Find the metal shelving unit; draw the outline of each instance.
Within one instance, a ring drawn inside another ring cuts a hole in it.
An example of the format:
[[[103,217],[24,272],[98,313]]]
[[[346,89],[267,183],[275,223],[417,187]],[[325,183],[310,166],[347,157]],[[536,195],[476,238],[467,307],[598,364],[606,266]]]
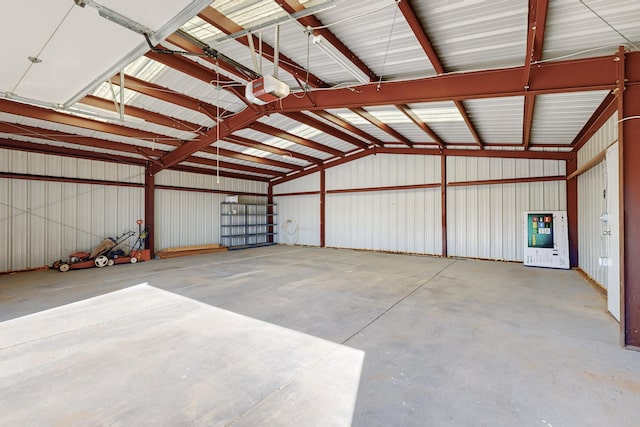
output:
[[[277,216],[277,204],[232,203],[224,201],[221,205],[220,232],[221,245],[225,246],[230,250],[272,245],[276,244],[274,236],[277,234],[276,220]]]

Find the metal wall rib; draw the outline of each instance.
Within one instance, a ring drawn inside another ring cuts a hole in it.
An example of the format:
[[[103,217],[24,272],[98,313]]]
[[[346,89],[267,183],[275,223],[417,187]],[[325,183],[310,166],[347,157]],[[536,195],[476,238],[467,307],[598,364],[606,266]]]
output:
[[[591,169],[578,177],[578,191],[579,267],[604,288],[608,288],[607,277],[607,267],[600,265],[599,258],[607,256],[607,238],[603,234],[606,226],[600,219],[601,215],[607,211],[607,199],[605,198],[607,189],[607,177],[606,162],[602,161]],[[600,128],[578,152],[578,167],[582,167],[618,139],[617,114],[613,114],[609,120]]]

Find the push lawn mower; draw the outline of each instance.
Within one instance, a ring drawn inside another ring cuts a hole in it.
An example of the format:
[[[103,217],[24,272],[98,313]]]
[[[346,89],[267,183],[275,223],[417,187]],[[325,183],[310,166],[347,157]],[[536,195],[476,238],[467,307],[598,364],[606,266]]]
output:
[[[127,231],[118,236],[104,239],[97,247],[93,248],[91,252],[78,252],[70,254],[67,261],[61,260],[54,262],[52,267],[62,272],[65,272],[71,269],[81,269],[95,267],[100,268],[122,263],[136,263],[140,258],[146,237],[149,231],[148,227],[142,230],[142,220],[138,220],[138,236],[134,244],[127,253],[124,248],[119,247],[126,242],[137,233],[131,231]]]

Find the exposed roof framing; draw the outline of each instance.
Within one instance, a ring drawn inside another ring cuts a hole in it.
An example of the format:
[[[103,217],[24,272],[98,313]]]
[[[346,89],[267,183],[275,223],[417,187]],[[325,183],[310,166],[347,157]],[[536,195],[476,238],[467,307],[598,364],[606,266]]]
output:
[[[528,30],[527,33],[527,46],[524,69],[524,77],[523,82],[525,89],[529,88],[535,69],[534,65],[542,59],[544,40],[548,9],[549,0],[529,0]],[[531,134],[535,101],[535,94],[527,94],[525,97],[523,127],[523,145],[525,149],[529,149],[531,140]]]
[[[0,147],[100,160],[110,159],[144,166],[152,174],[171,169],[261,181],[277,182],[375,153],[471,155],[508,156],[521,149],[534,158],[572,156],[615,111],[621,62],[625,64],[626,84],[640,84],[640,52],[617,50],[629,40],[640,44],[640,29],[632,18],[640,15],[640,3],[602,2],[592,6],[608,23],[594,16],[593,11],[571,0],[513,2],[447,3],[446,7],[429,0],[355,0],[347,2],[288,0],[240,0],[236,2],[213,2],[174,34],[170,34],[153,49],[124,67],[124,122],[118,119],[120,99],[114,100],[96,80],[96,91],[87,94],[75,105],[50,104],[47,97],[32,98],[37,88],[21,93],[23,86],[7,83],[20,78],[22,68],[10,62],[0,72]],[[245,96],[245,84],[258,75],[251,60],[260,49],[265,60],[272,63],[278,46],[280,76],[294,91],[286,98],[264,106],[251,103]],[[338,54],[337,60],[312,43],[309,34],[322,36]],[[282,28],[279,44],[268,29],[277,24]],[[76,87],[63,76],[56,76],[56,86]],[[588,34],[576,34],[576,21],[588,26]],[[20,20],[11,13],[22,9],[8,6],[5,19]],[[25,59],[34,53],[18,45],[19,55]],[[557,133],[550,122],[567,126]],[[114,86],[120,85],[120,74],[110,79]],[[365,74],[369,82],[353,84]],[[79,59],[91,61],[95,51]],[[94,34],[108,41],[110,34]],[[77,54],[66,61],[79,62]],[[43,8],[58,6],[43,2]],[[567,109],[573,103],[580,108]]]
[[[405,0],[397,4],[408,23],[434,68],[439,75],[446,72],[445,68],[440,59],[435,49],[431,43],[424,27],[420,22],[413,9],[409,1]],[[454,100],[456,107],[461,115],[473,137],[477,144],[482,148],[483,143],[462,101],[460,100]]]

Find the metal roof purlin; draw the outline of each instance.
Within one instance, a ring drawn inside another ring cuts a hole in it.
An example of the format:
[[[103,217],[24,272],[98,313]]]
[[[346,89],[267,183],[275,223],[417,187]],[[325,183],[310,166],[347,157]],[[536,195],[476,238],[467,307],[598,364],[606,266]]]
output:
[[[404,136],[395,130],[390,126],[380,120],[371,113],[367,111],[363,108],[353,108],[352,111],[356,114],[374,125],[394,138],[399,142],[411,147],[413,146],[412,142]]]
[[[241,86],[238,83],[223,75],[216,76],[215,71],[193,61],[177,55],[171,54],[165,54],[150,51],[145,54],[149,58],[206,83],[209,83],[216,79],[221,83],[225,85],[224,89],[232,93],[240,99],[251,108],[258,112],[257,107],[245,98],[244,91],[229,84],[235,84]]]
[[[444,74],[446,70],[435,49],[431,43],[425,28],[419,20],[408,0],[398,2],[398,6],[406,20],[438,75]],[[462,101],[458,100],[454,100],[456,107],[463,118],[471,134],[479,147],[483,149],[483,142],[468,113]]]
[[[177,93],[168,88],[152,83],[140,79],[129,75],[125,75],[124,86],[128,89],[145,95],[201,113],[211,117],[211,112],[216,110],[216,106],[204,102],[184,94]],[[225,110],[220,110],[221,116],[225,116],[230,113]],[[114,83],[119,84],[118,76],[111,78]],[[215,114],[212,118],[215,120]]]
[[[126,108],[126,114],[131,116],[140,118],[148,122],[154,123],[172,128],[189,132],[197,132],[201,127],[200,125],[176,118],[171,117],[138,107],[127,105]],[[78,102],[109,111],[115,112],[115,107],[113,101],[103,98],[91,95],[87,95]]]
[[[285,115],[296,121],[312,127],[346,142],[361,148],[367,149],[370,146],[365,142],[361,140],[343,132],[336,128],[302,113],[289,113]]]
[[[319,27],[324,27],[323,23],[313,15],[298,18],[297,21],[306,27],[314,28],[313,35],[321,35],[356,66],[359,69],[364,73],[369,76],[370,81],[376,81],[380,78],[356,55],[327,28],[316,28]],[[296,0],[276,0],[277,4],[284,9],[287,13],[292,14],[302,11],[306,8]]]
[[[238,135],[231,135],[223,138],[223,140],[230,143],[271,153],[284,156],[292,156],[290,157],[301,159],[313,164],[321,162],[321,159],[292,151],[283,149],[266,144],[261,143]]]
[[[311,87],[327,87],[326,83],[312,73],[308,73],[304,68],[291,59],[279,52],[280,59],[279,67],[305,82]],[[203,20],[226,34],[232,34],[243,30],[243,28],[212,7],[203,10],[198,16]],[[262,46],[263,57],[272,60],[275,52],[273,47],[263,41]],[[249,47],[248,37],[244,36],[235,40]],[[259,46],[259,39],[251,34],[255,46]]]
[[[361,137],[372,143],[374,145],[379,146],[383,146],[384,144],[382,141],[354,126],[350,123],[326,111],[320,110],[318,111],[313,111],[313,113],[331,122],[332,123]]]
[[[439,147],[444,148],[444,142],[440,136],[434,131],[415,114],[408,105],[404,104],[396,105],[399,110],[415,124],[419,127],[428,135],[432,138]]]
[[[617,96],[611,91],[604,99],[574,139],[570,145],[573,147],[572,151],[577,153],[580,149],[611,116],[618,109],[617,100]]]
[[[259,122],[254,122],[249,127],[259,132],[267,134],[299,144],[315,150],[327,153],[337,157],[341,157],[345,155],[345,153],[341,151],[293,134]]]
[[[314,93],[315,104],[311,104],[304,98],[287,97],[281,101],[282,106],[275,104],[267,104],[267,112],[313,111],[337,108],[358,108],[362,106],[410,104],[411,103],[516,96],[526,95],[522,83],[523,66],[510,68],[496,69],[450,74],[408,81],[382,82],[379,89],[376,84],[359,86],[357,92],[346,89],[340,89],[329,91],[318,91]],[[616,55],[552,62],[538,64],[536,80],[526,93],[561,93],[585,91],[610,90],[614,88],[616,83]],[[628,54],[631,59],[640,53],[632,52]],[[633,79],[633,73],[628,75]]]
[[[528,30],[527,33],[527,50],[525,55],[524,74],[523,82],[525,90],[529,89],[532,77],[536,70],[532,66],[542,59],[544,40],[548,10],[548,0],[529,0]],[[526,94],[524,103],[522,143],[526,151],[530,148],[530,144],[534,110],[535,104],[535,94]]]

